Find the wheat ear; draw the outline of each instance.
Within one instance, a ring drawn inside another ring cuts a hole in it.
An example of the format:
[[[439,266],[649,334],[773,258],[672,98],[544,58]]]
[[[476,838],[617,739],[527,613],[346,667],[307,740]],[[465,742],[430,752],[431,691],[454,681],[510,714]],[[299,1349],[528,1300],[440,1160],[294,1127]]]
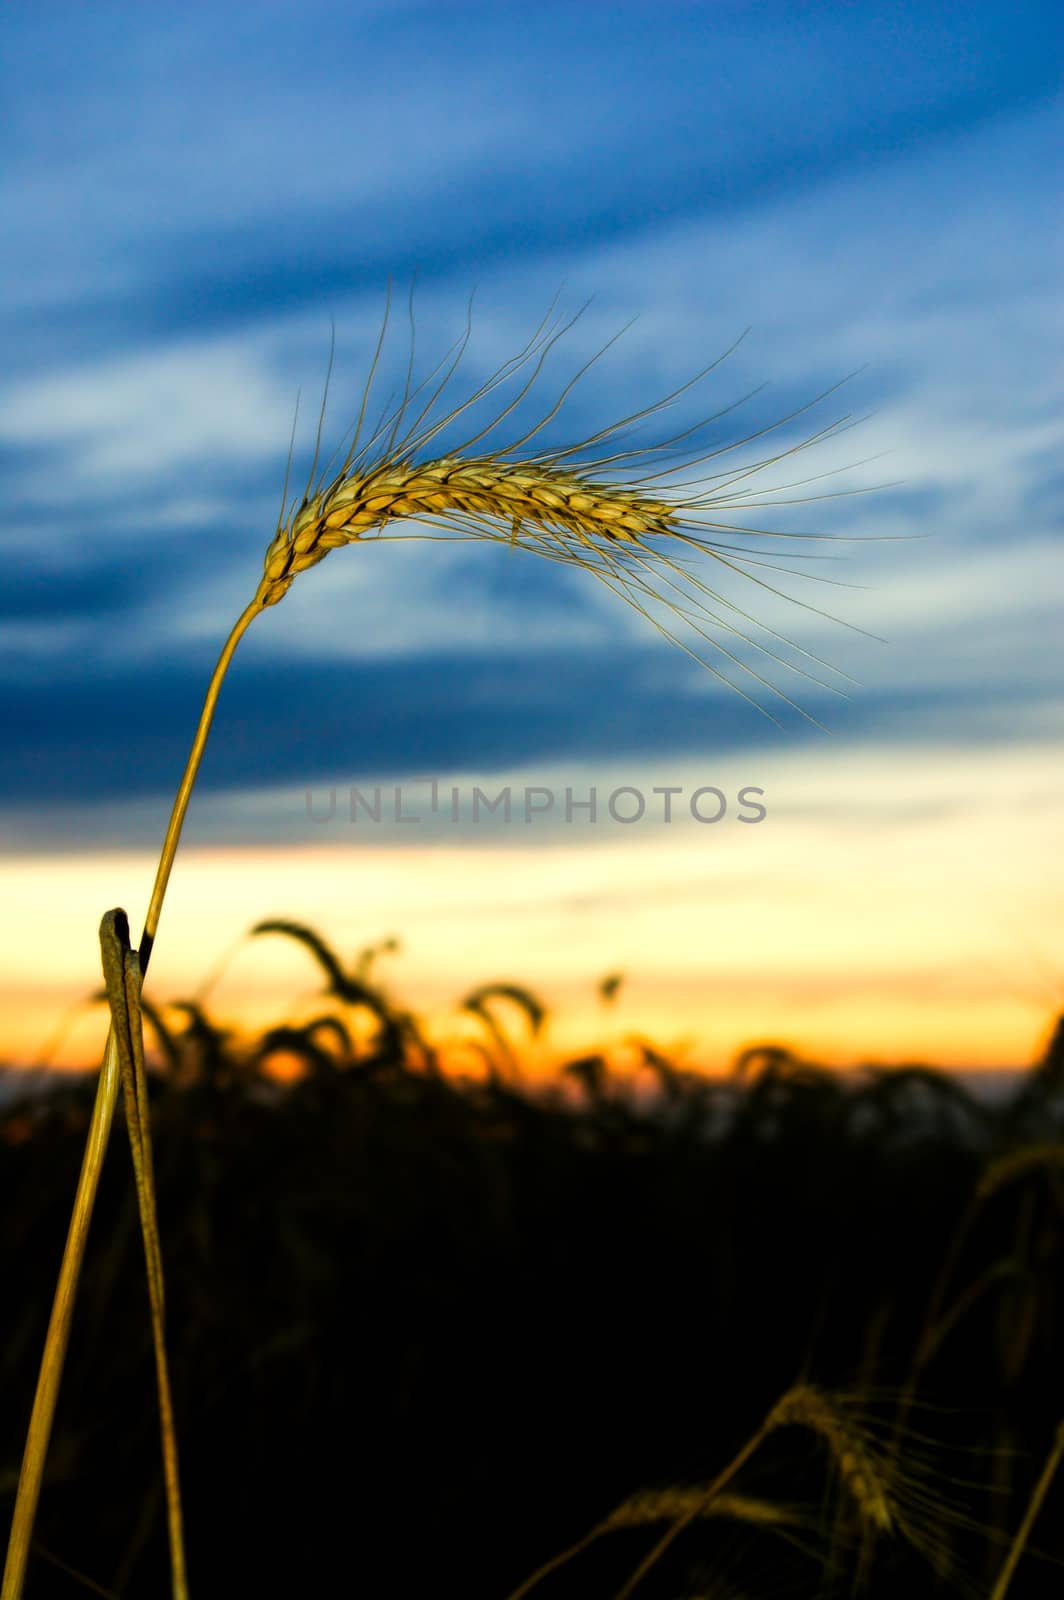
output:
[[[894,1525],[886,1482],[857,1429],[833,1397],[809,1385],[796,1385],[783,1396],[758,1429],[706,1491],[680,1515],[616,1593],[615,1600],[628,1600],[644,1576],[654,1567],[678,1536],[713,1503],[755,1452],[778,1427],[800,1424],[811,1429],[826,1441],[838,1471],[867,1521],[881,1531],[887,1531]]]
[[[372,529],[382,530],[393,521],[460,514],[493,519],[511,527],[515,540],[523,528],[555,531],[591,547],[597,539],[635,543],[641,538],[679,532],[678,514],[668,503],[652,499],[622,485],[606,484],[550,464],[519,466],[486,456],[472,459],[443,458],[419,464],[390,461],[352,477],[342,476],[326,494],[317,494],[299,508],[290,525],[279,530],[266,555],[264,576],[257,597],[265,608],[280,601],[296,575],[321,561],[331,550],[353,542]]]
[[[786,1425],[802,1425],[816,1432],[826,1443],[840,1477],[865,1521],[882,1533],[893,1531],[895,1521],[889,1484],[882,1466],[868,1448],[863,1434],[833,1396],[808,1385],[794,1387],[781,1401],[769,1419],[769,1429]]]
[[[734,1520],[761,1527],[792,1528],[803,1526],[806,1518],[796,1509],[770,1501],[737,1494],[713,1493],[700,1486],[670,1486],[664,1489],[639,1491],[622,1503],[577,1542],[543,1564],[508,1596],[506,1600],[521,1600],[546,1577],[581,1554],[604,1535],[625,1529],[649,1526],[663,1522],[691,1521],[697,1518]]]
[[[796,446],[680,487],[668,483],[674,476],[765,435],[809,409],[809,405],[727,446],[659,468],[658,460],[724,410],[656,446],[603,452],[601,447],[665,409],[720,363],[721,357],[671,394],[570,447],[530,451],[527,445],[555,417],[570,391],[601,351],[570,380],[547,413],[507,448],[471,454],[526,398],[552,348],[574,322],[550,324],[553,306],[527,345],[441,420],[429,420],[469,341],[469,322],[456,359],[412,389],[413,342],[402,401],[359,446],[389,319],[386,309],[349,450],[334,477],[316,480],[318,449],[304,495],[292,509],[284,503],[257,592],[232,629],[211,678],[189,757],[173,806],[139,947],[141,977],[146,974],[169,878],[221,685],[238,643],[256,616],[282,599],[297,574],[321,561],[330,550],[408,518],[455,528],[460,535],[509,543],[591,572],[758,710],[765,709],[747,689],[678,639],[650,610],[655,603],[689,626],[736,669],[806,716],[797,702],[741,659],[727,640],[745,644],[798,676],[841,694],[802,663],[837,669],[755,619],[688,571],[690,553],[706,555],[769,593],[782,594],[759,570],[777,565],[771,551],[749,542],[757,538],[817,539],[823,535],[784,535],[720,520],[723,512],[782,502],[752,500],[746,479],[850,425],[845,416]],[[48,1328],[17,1492],[0,1600],[20,1600],[79,1276],[120,1080],[119,1056],[113,1026],[107,1041],[79,1182]],[[485,426],[440,456],[425,456],[431,444],[468,409],[532,363],[532,370],[514,398]],[[410,421],[414,403],[437,375],[446,366],[443,378]],[[777,643],[801,657],[799,663],[779,653]],[[788,491],[811,479],[772,488]]]
[[[788,1391],[722,1472],[705,1488],[674,1488],[652,1493],[645,1490],[628,1500],[574,1544],[545,1562],[508,1596],[508,1600],[523,1600],[541,1581],[588,1549],[604,1532],[669,1520],[670,1526],[618,1590],[613,1600],[627,1600],[682,1532],[700,1518],[729,1516],[760,1526],[796,1526],[802,1522],[800,1514],[784,1506],[727,1492],[727,1487],[775,1429],[790,1425],[807,1426],[825,1441],[840,1476],[867,1524],[884,1533],[894,1528],[892,1501],[884,1469],[869,1450],[862,1430],[846,1414],[837,1398],[804,1383]]]
[[[676,1485],[655,1490],[642,1490],[631,1496],[614,1510],[599,1527],[602,1532],[675,1521],[693,1509],[697,1518],[734,1520],[765,1527],[802,1527],[806,1519],[797,1509],[776,1502],[739,1494],[721,1493],[707,1499],[707,1487]]]

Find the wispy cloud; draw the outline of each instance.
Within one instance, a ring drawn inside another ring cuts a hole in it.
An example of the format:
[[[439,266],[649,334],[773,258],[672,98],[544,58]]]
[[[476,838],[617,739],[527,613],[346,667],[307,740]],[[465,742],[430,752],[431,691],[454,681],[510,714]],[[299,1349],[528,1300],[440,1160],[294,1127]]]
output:
[[[1060,704],[1049,644],[1060,568],[1062,399],[1058,367],[1061,248],[1054,184],[1061,29],[1051,7],[1029,6],[1024,27],[1005,6],[867,7],[810,21],[788,6],[622,7],[623,19],[551,4],[524,21],[509,7],[371,5],[215,13],[61,7],[64,29],[27,11],[10,31],[4,200],[10,244],[0,268],[10,356],[0,386],[7,587],[0,609],[0,663],[13,689],[2,781],[11,817],[48,795],[77,807],[169,784],[214,648],[253,582],[277,509],[296,388],[306,394],[295,465],[303,473],[333,318],[339,347],[329,424],[341,433],[356,406],[380,319],[384,273],[420,267],[418,343],[429,361],[462,329],[470,286],[481,285],[463,377],[472,384],[522,345],[563,277],[567,302],[598,296],[557,354],[567,373],[638,311],[640,319],[572,395],[567,423],[577,437],[675,387],[752,322],[753,331],[711,382],[669,414],[675,428],[771,379],[769,388],[708,432],[710,443],[759,429],[865,362],[848,387],[782,433],[784,443],[847,408],[876,415],[835,442],[774,469],[779,482],[890,453],[795,492],[812,494],[902,477],[902,488],[758,513],[749,522],[879,541],[815,547],[832,558],[809,571],[865,590],[783,579],[796,598],[890,641],[881,646],[718,569],[725,595],[864,683],[833,725],[892,743],[983,728],[987,740],[1052,734]],[[457,762],[553,756],[583,745],[601,757],[699,742],[711,712],[717,742],[740,750],[766,731],[592,580],[483,547],[399,544],[332,555],[246,641],[223,706],[228,741],[204,775],[217,790],[326,772],[348,738],[367,767],[451,750]],[[133,724],[115,719],[115,696],[131,682],[142,707]],[[485,692],[510,672],[504,714]],[[58,71],[56,34],[80,70]],[[254,754],[267,722],[272,755]]]

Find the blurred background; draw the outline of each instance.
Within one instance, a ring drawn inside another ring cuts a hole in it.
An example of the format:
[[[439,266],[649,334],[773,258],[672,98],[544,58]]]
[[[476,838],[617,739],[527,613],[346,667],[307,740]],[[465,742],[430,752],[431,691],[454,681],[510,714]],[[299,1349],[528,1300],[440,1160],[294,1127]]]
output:
[[[1050,4],[409,4],[81,5],[8,5],[3,63],[0,437],[5,495],[0,645],[5,694],[0,774],[0,1059],[33,1060],[65,1009],[98,983],[97,921],[119,903],[138,930],[175,786],[218,646],[254,589],[280,501],[298,393],[292,482],[304,481],[335,328],[326,449],[355,418],[393,279],[393,333],[381,366],[381,402],[404,369],[411,280],[420,375],[473,323],[454,392],[475,386],[524,345],[556,296],[570,314],[593,297],[536,386],[542,412],[587,357],[637,319],[575,388],[549,438],[572,443],[671,392],[750,330],[728,359],[654,425],[663,438],[765,386],[699,437],[712,450],[769,426],[856,370],[843,389],[746,452],[751,461],[848,413],[867,419],[765,481],[850,469],[797,493],[892,487],[750,515],[748,524],[854,538],[825,546],[836,588],[787,577],[787,606],[730,572],[723,592],[858,680],[844,701],[794,677],[787,687],[828,733],[781,706],[780,727],[712,677],[588,576],[480,543],[390,543],[333,554],[251,629],[228,679],[162,924],[150,985],[157,996],[188,994],[221,962],[213,1006],[265,1026],[318,983],[292,942],[238,943],[256,918],[287,915],[320,928],[345,955],[392,934],[403,942],[389,969],[410,1004],[438,1020],[473,980],[524,981],[555,1008],[540,1064],[602,1031],[596,981],[623,972],[613,1026],[646,1028],[694,1063],[717,1068],[753,1038],[779,1038],[824,1062],[915,1059],[974,1070],[1031,1062],[1064,995],[1060,645],[1062,462],[1059,12]],[[552,814],[479,824],[419,805],[434,777],[442,791],[534,786],[601,797],[596,823]],[[729,797],[719,823],[602,815],[613,790],[708,786]],[[417,824],[349,820],[349,786],[399,785]],[[98,1013],[79,1020],[55,1047],[58,1062],[92,1061],[103,1028]],[[764,821],[742,826],[734,798],[744,786],[763,790]]]

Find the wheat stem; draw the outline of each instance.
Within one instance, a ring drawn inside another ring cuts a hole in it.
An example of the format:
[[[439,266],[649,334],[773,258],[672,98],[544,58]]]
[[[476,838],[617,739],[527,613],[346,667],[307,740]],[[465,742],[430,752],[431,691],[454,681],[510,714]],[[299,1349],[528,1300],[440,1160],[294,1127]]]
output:
[[[522,1600],[549,1575],[580,1555],[608,1530],[604,1523],[594,1527],[578,1541],[552,1557],[542,1564],[514,1590],[507,1596],[507,1600]]]
[[[207,689],[196,732],[179,788],[175,798],[145,919],[143,934],[138,948],[142,978],[146,972],[157,930],[163,902],[187,810],[209,734],[222,682],[240,640],[262,607],[256,599],[244,611],[238,619],[222,649]]]
[[[629,1600],[637,1585],[684,1530],[694,1522],[737,1474],[759,1447],[775,1425],[775,1413],[771,1413],[756,1432],[742,1447],[732,1460],[713,1481],[699,1499],[695,1500],[680,1517],[675,1520],[634,1570],[616,1594],[615,1600]]]
[[[131,1150],[146,1265],[160,1419],[173,1600],[188,1600],[188,1591],[176,1436],[165,1340],[165,1305],[164,1278],[157,1217],[140,999],[142,978],[137,953],[130,948],[127,918],[122,910],[105,913],[100,931],[103,968],[120,1061],[126,1123]]]
[[[22,1600],[23,1591],[45,1462],[69,1339],[74,1303],[93,1210],[112,1124],[121,1074],[118,1047],[113,1023],[108,1034],[77,1190],[51,1312],[17,1488],[0,1600]],[[236,622],[221,652],[210,681],[186,767],[172,809],[146,917],[140,949],[141,979],[148,965],[164,897],[187,809],[211,726],[221,684],[238,643],[261,606],[253,601]]]
[[[120,1078],[118,1053],[113,1030],[108,1037],[82,1163],[80,1176],[51,1312],[17,1488],[0,1600],[21,1600],[45,1462],[69,1335],[75,1295],[95,1198],[110,1131]]]

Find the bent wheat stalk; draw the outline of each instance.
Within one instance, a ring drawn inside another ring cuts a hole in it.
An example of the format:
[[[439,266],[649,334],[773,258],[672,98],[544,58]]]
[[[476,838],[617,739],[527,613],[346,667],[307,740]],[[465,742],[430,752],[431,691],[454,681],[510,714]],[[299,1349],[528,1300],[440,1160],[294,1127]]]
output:
[[[815,722],[786,692],[743,659],[742,647],[826,690],[844,692],[813,669],[846,676],[709,587],[691,569],[692,560],[704,556],[768,593],[792,599],[760,573],[778,567],[774,548],[756,540],[818,540],[835,535],[787,534],[721,520],[722,513],[796,501],[755,498],[759,491],[745,486],[750,477],[852,424],[846,415],[791,448],[684,484],[672,479],[792,422],[808,405],[730,444],[698,456],[680,451],[677,465],[658,467],[657,461],[734,405],[658,444],[603,452],[603,447],[665,410],[717,366],[723,356],[667,397],[569,447],[532,450],[529,443],[554,419],[576,382],[605,351],[600,351],[571,378],[547,413],[504,449],[472,450],[518,409],[537,380],[549,352],[576,319],[551,324],[553,305],[527,345],[439,421],[432,415],[464,352],[472,326],[423,382],[412,390],[413,338],[402,399],[360,443],[389,319],[386,309],[349,450],[337,472],[315,482],[319,449],[299,503],[288,506],[286,485],[276,534],[268,547],[259,588],[229,634],[211,678],[188,760],[172,809],[139,946],[140,976],[146,975],[173,862],[225,673],[240,640],[257,615],[281,601],[296,577],[335,549],[412,521],[453,530],[444,536],[489,539],[589,571],[733,690],[771,717],[745,684],[757,684]],[[75,1293],[120,1080],[119,1054],[113,1026],[107,1042],[25,1446],[0,1600],[21,1600],[35,1514],[69,1335]],[[469,438],[433,456],[428,448],[467,411],[531,364],[532,370],[508,404]],[[658,619],[655,606],[706,641],[726,665],[709,663]],[[809,479],[773,486],[771,496],[800,486]],[[817,560],[804,550],[790,560]],[[794,603],[826,616],[803,600]]]

